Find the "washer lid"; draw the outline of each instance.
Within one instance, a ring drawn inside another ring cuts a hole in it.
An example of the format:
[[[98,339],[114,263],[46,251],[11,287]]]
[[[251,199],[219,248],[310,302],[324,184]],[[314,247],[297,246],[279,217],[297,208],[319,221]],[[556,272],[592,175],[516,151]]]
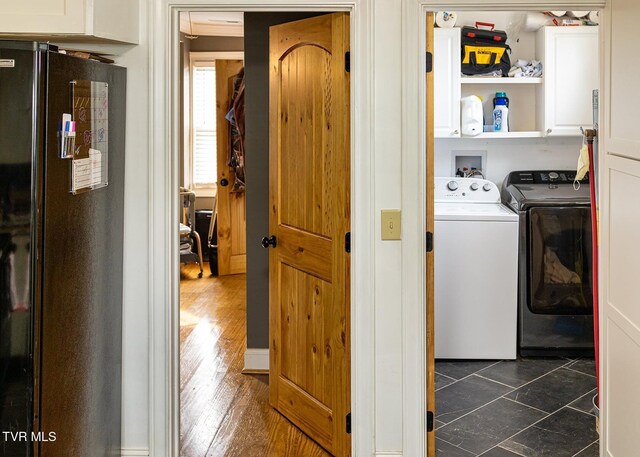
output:
[[[493,221],[508,222],[513,221],[518,222],[519,216],[504,205],[497,203],[436,203],[434,206],[435,221]]]

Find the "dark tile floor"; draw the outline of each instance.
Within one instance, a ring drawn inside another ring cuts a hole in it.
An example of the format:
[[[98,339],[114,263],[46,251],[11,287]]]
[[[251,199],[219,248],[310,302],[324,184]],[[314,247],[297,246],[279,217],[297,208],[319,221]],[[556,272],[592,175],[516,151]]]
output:
[[[596,392],[595,366],[593,359],[537,358],[522,358],[515,361],[436,361],[436,457],[598,457],[598,441],[592,399]]]

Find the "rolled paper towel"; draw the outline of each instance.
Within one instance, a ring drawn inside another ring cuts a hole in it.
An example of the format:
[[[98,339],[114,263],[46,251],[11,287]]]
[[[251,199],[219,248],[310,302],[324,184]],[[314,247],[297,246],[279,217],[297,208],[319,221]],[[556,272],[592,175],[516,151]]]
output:
[[[542,13],[534,12],[536,13],[527,13],[525,19],[524,30],[527,32],[533,32],[538,30],[542,27],[550,25],[553,25],[552,20],[550,17]]]
[[[590,21],[596,24],[599,24],[599,11],[591,11],[588,16],[589,21]]]
[[[582,18],[586,16],[591,12],[589,11],[567,11],[568,15],[575,18]]]
[[[456,25],[457,15],[455,12],[444,11],[442,12],[437,12],[435,18],[435,23],[438,27],[443,28],[452,28]]]
[[[560,17],[564,16],[567,12],[568,11],[549,11],[548,13],[551,15],[558,17]]]

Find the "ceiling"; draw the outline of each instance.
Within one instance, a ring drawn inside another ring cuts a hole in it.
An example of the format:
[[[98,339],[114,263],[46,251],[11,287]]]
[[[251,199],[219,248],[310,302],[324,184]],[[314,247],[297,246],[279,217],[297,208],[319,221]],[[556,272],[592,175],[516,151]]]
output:
[[[222,36],[241,37],[244,33],[244,20],[242,12],[182,12],[180,15],[180,31],[186,34],[201,36]]]

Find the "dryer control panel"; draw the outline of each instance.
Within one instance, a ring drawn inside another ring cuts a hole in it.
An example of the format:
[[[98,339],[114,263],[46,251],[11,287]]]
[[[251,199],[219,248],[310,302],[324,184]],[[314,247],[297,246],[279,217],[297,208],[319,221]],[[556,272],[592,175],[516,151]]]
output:
[[[508,177],[510,183],[517,184],[549,184],[553,183],[560,184],[571,184],[575,181],[576,174],[576,170],[547,170],[545,171],[521,171],[511,172]],[[588,173],[580,182],[584,184],[589,184]]]
[[[450,203],[461,202],[486,203],[501,203],[500,192],[497,186],[492,182],[484,179],[472,178],[450,177],[435,177],[435,202],[446,202]]]

